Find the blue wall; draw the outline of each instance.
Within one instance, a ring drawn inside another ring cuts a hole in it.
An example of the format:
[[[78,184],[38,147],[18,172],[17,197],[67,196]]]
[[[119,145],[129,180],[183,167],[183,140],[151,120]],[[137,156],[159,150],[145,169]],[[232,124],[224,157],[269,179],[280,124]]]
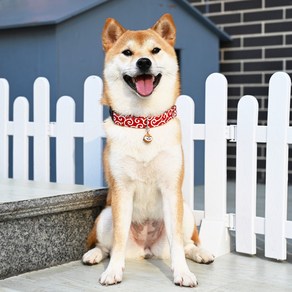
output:
[[[0,30],[0,78],[5,78],[9,81],[10,87],[10,95],[13,101],[18,96],[23,95],[29,97],[30,103],[32,106],[33,81],[40,76],[46,76],[50,81],[52,88],[52,105],[55,101],[57,96],[56,88],[57,84],[57,66],[55,36],[55,30],[54,26],[44,26],[40,28],[36,27],[16,29]],[[11,103],[10,112],[10,118],[12,118],[12,105]],[[32,119],[32,111],[30,114],[30,119]]]
[[[9,82],[11,87],[11,95],[13,99],[19,95],[27,96],[32,101],[32,92],[34,79],[40,76],[48,77],[51,86],[51,105],[52,111],[51,120],[55,121],[55,106],[58,96],[69,95],[73,97],[77,104],[77,121],[83,121],[83,83],[88,76],[93,74],[102,76],[104,55],[101,44],[101,34],[106,17],[114,17],[124,26],[129,29],[143,29],[151,27],[163,13],[169,13],[173,15],[177,28],[177,39],[176,48],[180,50],[181,77],[182,93],[192,96],[196,103],[196,122],[204,123],[204,103],[205,81],[208,75],[219,70],[219,40],[217,36],[194,18],[188,9],[178,5],[178,1],[168,0],[149,0],[145,1],[139,0],[121,0],[117,1],[109,1],[56,25],[27,28],[0,30],[0,77],[6,78]],[[196,163],[195,181],[199,184],[203,183],[204,170],[203,163],[204,150],[203,143],[196,143],[195,159]],[[77,181],[82,183],[82,167],[79,167],[77,173]],[[79,160],[80,166],[83,160]]]

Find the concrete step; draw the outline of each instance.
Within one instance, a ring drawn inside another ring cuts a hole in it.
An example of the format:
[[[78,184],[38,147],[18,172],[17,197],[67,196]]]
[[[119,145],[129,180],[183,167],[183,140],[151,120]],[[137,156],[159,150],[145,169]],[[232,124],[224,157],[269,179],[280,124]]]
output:
[[[107,189],[92,190],[83,186],[73,185],[63,185],[52,183],[22,182],[14,180],[0,180],[0,279],[2,279],[22,273],[50,267],[80,259],[85,249],[85,241],[88,233],[96,217],[105,203]]]
[[[108,260],[103,261],[101,264],[93,266],[85,266],[79,261],[73,262],[56,267],[28,273],[13,277],[0,281],[0,292],[7,292],[17,291],[28,292],[36,291],[47,292],[78,292],[82,291],[87,292],[102,291],[113,292],[117,291],[122,292],[173,292],[194,291],[198,292],[233,291],[241,292],[252,291],[277,291],[279,292],[292,291],[292,282],[291,280],[292,268],[291,262],[280,263],[264,259],[260,257],[251,257],[232,253],[216,258],[215,262],[209,265],[198,264],[190,261],[188,263],[190,270],[195,273],[199,283],[198,287],[194,289],[177,287],[173,283],[172,273],[170,267],[170,262],[155,259],[145,260],[127,260],[122,284],[105,287],[98,284],[98,279],[108,264]]]

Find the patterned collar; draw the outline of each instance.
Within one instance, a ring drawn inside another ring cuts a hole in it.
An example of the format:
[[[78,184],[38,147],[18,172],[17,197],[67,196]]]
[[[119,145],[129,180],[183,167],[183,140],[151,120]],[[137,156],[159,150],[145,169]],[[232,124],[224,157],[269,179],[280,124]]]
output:
[[[150,133],[150,128],[152,128],[160,126],[165,124],[177,116],[176,104],[172,106],[172,107],[163,113],[157,116],[149,116],[145,117],[141,116],[137,117],[132,115],[121,115],[112,110],[111,108],[109,109],[110,115],[114,123],[119,126],[134,128],[139,129],[145,129],[146,133],[143,138],[143,141],[148,144],[149,143],[153,141],[153,138]]]
[[[146,116],[148,117],[138,116],[138,117],[131,115],[121,115],[114,111],[110,108],[110,115],[113,121],[116,125],[121,126],[140,129],[144,129],[157,127],[165,124],[177,116],[176,104],[172,106],[172,107],[163,113],[157,116]]]

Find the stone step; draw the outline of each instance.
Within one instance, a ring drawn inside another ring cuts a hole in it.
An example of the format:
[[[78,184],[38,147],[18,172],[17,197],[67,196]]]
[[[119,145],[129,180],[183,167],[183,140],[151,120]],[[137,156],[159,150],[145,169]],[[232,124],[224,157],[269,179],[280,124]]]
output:
[[[101,210],[105,203],[107,189],[102,189],[94,190],[78,185],[64,185],[52,183],[22,182],[14,180],[0,180],[0,280],[5,278],[27,272],[54,266],[80,259],[85,250],[85,243],[87,235],[96,217]]]

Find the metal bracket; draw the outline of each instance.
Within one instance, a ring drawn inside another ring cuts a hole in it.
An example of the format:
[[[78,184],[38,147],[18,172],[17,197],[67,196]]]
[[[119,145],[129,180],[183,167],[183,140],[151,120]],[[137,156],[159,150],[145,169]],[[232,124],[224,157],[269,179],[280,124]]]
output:
[[[230,141],[228,142],[236,142],[237,140],[236,141],[237,135],[237,125],[230,125],[226,127],[226,139]]]

